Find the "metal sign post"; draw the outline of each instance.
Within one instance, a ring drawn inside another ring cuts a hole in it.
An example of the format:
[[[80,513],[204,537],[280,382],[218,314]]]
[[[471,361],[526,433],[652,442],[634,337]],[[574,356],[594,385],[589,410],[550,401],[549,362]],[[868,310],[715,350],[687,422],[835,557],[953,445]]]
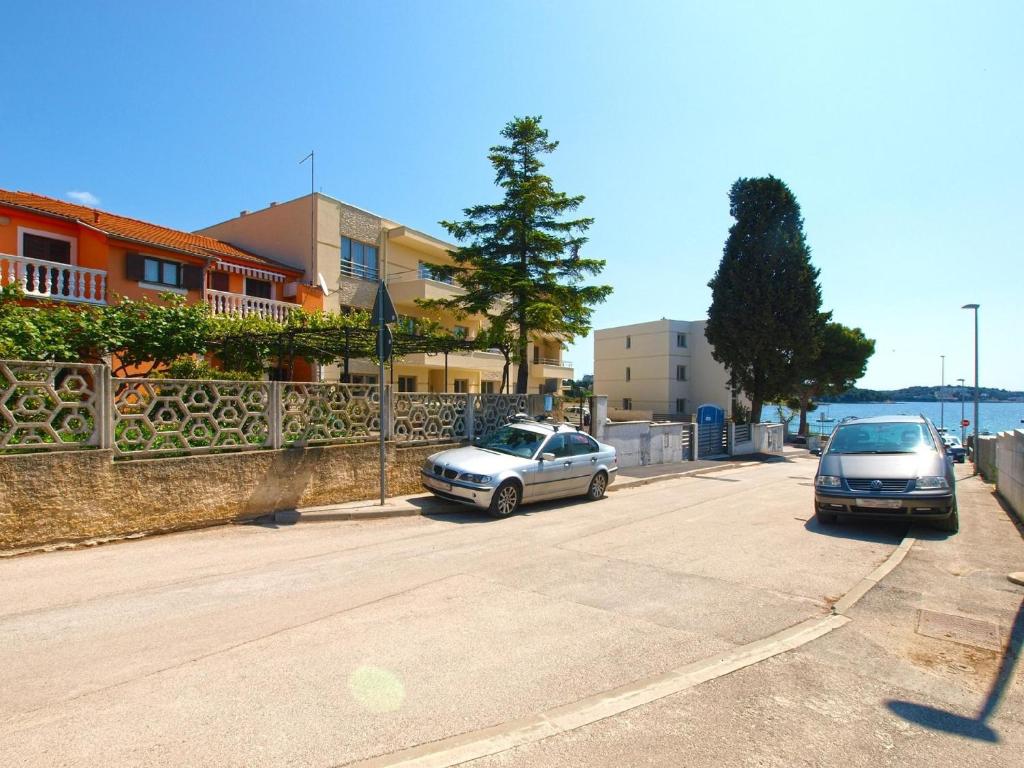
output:
[[[379,396],[379,430],[380,506],[386,503],[387,488],[386,477],[386,443],[388,399],[385,395],[384,376],[385,361],[390,355],[392,344],[391,332],[386,323],[397,322],[397,314],[384,282],[384,270],[380,268],[379,275],[377,296],[372,310],[373,320],[377,327],[377,344],[376,349],[379,362],[378,390]]]

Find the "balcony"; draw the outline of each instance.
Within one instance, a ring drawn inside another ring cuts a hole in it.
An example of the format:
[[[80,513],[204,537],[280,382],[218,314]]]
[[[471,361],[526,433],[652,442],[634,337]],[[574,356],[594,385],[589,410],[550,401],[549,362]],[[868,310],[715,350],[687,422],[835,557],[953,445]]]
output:
[[[448,354],[448,369],[460,369],[499,372],[504,368],[504,358],[502,354],[495,352],[460,350]],[[403,356],[400,363],[411,366],[423,366],[429,368],[443,368],[445,364],[445,355],[439,354],[414,353]]]
[[[221,315],[228,314],[249,315],[253,314],[283,323],[291,312],[300,307],[295,303],[279,301],[249,296],[242,294],[212,290],[208,289],[206,293],[207,302],[213,314]]]
[[[106,304],[106,271],[5,254],[0,254],[0,285],[19,284],[27,297],[38,299],[93,304]]]
[[[394,302],[408,304],[414,303],[418,299],[446,299],[465,293],[461,287],[448,282],[422,277],[412,277],[408,279],[395,279],[388,282],[388,291]]]
[[[573,377],[573,364],[569,361],[535,356],[531,365],[530,375],[539,378],[569,379]]]

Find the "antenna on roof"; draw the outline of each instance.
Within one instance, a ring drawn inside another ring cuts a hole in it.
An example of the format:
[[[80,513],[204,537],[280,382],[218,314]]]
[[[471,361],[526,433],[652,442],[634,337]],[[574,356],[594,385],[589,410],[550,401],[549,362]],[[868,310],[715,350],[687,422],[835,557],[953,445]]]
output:
[[[316,263],[316,208],[315,185],[315,153],[311,149],[310,153],[299,162],[300,165],[309,160],[311,164],[310,171],[311,225],[311,258],[310,267],[315,269]]]

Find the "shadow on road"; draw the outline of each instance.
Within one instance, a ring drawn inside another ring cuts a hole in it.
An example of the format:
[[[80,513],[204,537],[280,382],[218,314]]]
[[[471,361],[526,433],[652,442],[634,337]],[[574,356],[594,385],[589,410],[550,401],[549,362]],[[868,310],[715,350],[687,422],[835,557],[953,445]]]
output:
[[[867,519],[852,519],[840,517],[839,522],[828,525],[823,525],[813,516],[803,525],[808,532],[831,537],[877,543],[898,545],[906,535],[909,528],[909,523],[878,521]]]
[[[1018,609],[1007,647],[1004,651],[1000,666],[995,679],[976,717],[966,717],[927,705],[899,700],[890,700],[885,704],[892,712],[905,720],[929,729],[991,743],[999,743],[999,735],[987,723],[998,707],[1013,678],[1013,672],[1024,644],[1024,601]]]
[[[588,506],[602,501],[595,502],[582,498],[567,498],[520,506],[516,513],[509,518],[494,518],[481,509],[433,497],[409,498],[410,504],[421,509],[421,514],[429,519],[461,524],[496,523],[503,519],[513,519],[519,517],[526,517],[549,510]]]

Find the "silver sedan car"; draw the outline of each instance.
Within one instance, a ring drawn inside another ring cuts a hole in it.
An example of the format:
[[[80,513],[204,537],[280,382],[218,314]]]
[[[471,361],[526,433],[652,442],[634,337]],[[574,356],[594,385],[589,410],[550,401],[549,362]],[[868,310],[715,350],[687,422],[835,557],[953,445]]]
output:
[[[423,486],[438,497],[484,509],[496,517],[510,516],[522,503],[584,495],[593,500],[601,498],[618,470],[615,448],[598,442],[572,425],[525,421],[519,421],[505,426],[477,445],[443,451],[429,457],[420,473]]]

